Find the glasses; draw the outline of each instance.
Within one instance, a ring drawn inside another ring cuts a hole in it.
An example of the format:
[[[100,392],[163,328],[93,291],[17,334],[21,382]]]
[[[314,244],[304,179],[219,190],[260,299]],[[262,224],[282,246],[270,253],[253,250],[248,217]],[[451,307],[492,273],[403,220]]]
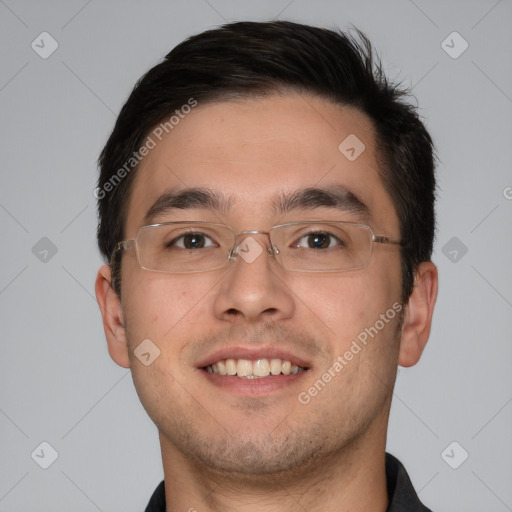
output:
[[[265,250],[254,238],[248,239],[249,235],[267,235],[270,242],[266,250],[284,269],[302,272],[338,272],[366,268],[371,258],[374,243],[399,245],[403,247],[402,242],[393,240],[386,236],[376,236],[370,227],[362,224],[334,221],[317,221],[295,222],[274,226],[268,232],[256,231],[243,231],[237,234],[228,225],[196,221],[169,222],[141,227],[137,233],[136,238],[119,242],[115,247],[112,257],[112,262],[116,251],[129,249],[135,247],[138,263],[145,270],[168,273],[189,273],[204,272],[225,267],[232,260],[240,256],[247,262],[254,261]]]

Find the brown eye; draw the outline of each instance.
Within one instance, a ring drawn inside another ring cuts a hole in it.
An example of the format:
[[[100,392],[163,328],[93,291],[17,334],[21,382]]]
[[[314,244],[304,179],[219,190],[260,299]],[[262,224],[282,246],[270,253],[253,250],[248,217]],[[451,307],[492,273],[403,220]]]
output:
[[[191,234],[183,236],[183,244],[185,248],[190,249],[203,248],[205,245],[205,239],[204,235],[198,234]]]
[[[343,242],[339,238],[335,236],[330,233],[324,232],[313,232],[305,235],[300,239],[296,246],[297,247],[313,249],[326,249],[331,248],[337,246],[344,246]]]
[[[209,237],[201,233],[187,233],[176,238],[166,244],[166,247],[173,248],[175,247],[183,249],[200,249],[208,247],[217,247]]]
[[[329,235],[327,235],[323,233],[316,233],[318,234],[308,235],[307,240],[308,246],[311,248],[325,248],[329,247]]]

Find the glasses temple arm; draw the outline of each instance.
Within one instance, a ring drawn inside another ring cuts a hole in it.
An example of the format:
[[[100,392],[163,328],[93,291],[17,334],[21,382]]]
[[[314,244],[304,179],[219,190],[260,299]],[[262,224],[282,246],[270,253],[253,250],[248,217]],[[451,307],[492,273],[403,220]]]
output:
[[[393,240],[386,236],[380,236],[374,235],[373,238],[373,242],[377,243],[386,244],[397,245],[402,247],[406,247],[406,245],[403,241]]]
[[[120,250],[127,250],[134,246],[135,244],[135,239],[128,239],[130,240],[121,241],[116,244],[112,252],[110,263],[111,267],[114,260],[115,254]]]

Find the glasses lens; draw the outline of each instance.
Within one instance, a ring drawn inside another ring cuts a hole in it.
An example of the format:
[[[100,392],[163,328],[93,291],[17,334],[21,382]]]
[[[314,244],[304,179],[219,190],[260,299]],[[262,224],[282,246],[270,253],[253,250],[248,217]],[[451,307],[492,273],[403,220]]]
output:
[[[307,271],[333,271],[352,270],[366,267],[370,259],[371,253],[371,231],[369,227],[363,225],[344,223],[336,223],[310,222],[310,223],[283,225],[274,229],[274,244],[279,250],[279,257],[283,267],[290,270]]]
[[[137,253],[140,264],[144,269],[172,273],[198,272],[215,269],[224,266],[228,260],[228,254],[234,243],[234,236],[229,227],[220,225],[204,223],[186,222],[182,223],[171,223],[142,227],[137,236]]]

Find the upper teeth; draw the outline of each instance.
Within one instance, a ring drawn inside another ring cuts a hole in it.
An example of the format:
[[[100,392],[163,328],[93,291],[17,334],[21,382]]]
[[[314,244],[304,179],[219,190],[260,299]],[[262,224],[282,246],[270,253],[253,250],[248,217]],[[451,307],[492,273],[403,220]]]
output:
[[[206,370],[211,373],[215,373],[221,375],[228,375],[246,378],[258,378],[282,374],[286,375],[298,373],[306,369],[292,364],[290,361],[278,359],[259,359],[254,361],[245,359],[226,359],[207,366]]]

